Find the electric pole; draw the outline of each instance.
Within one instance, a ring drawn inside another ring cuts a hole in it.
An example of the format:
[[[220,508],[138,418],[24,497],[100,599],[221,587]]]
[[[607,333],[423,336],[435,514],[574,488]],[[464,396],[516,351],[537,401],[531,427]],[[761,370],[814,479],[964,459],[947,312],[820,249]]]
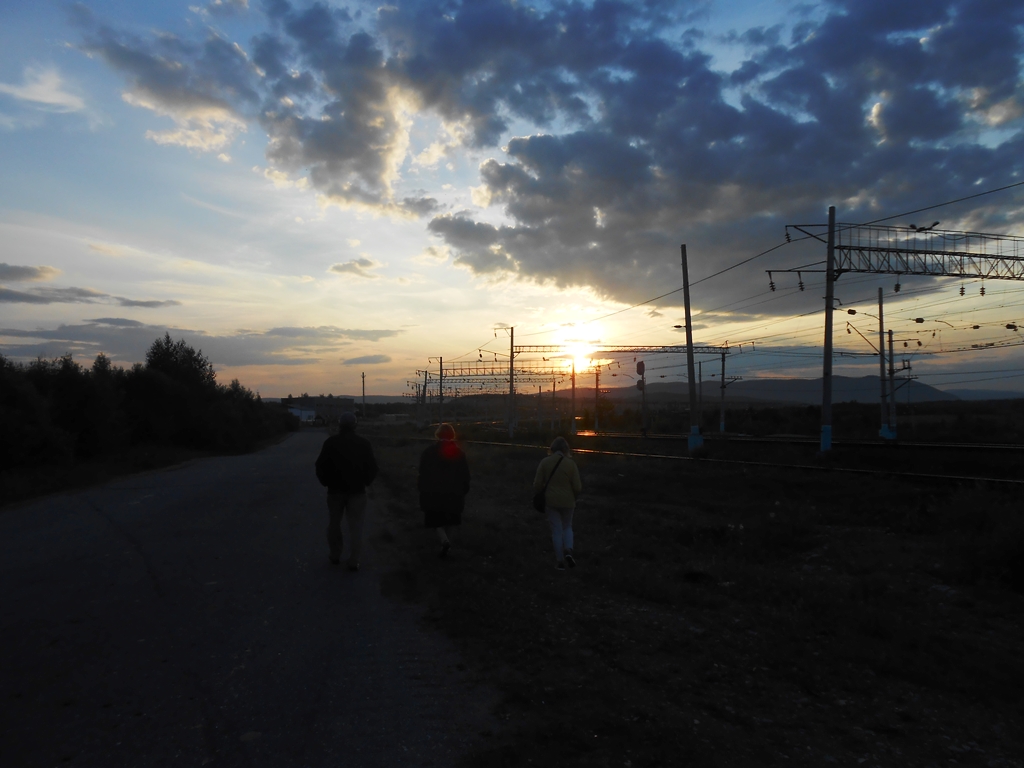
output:
[[[892,439],[896,439],[897,432],[896,413],[896,397],[895,378],[893,340],[893,331],[889,329],[888,334],[889,358],[889,385],[890,389],[889,404],[889,424],[892,436]]]
[[[642,360],[637,362],[636,367],[637,374],[641,377],[636,384],[642,395],[642,413],[641,434],[645,439],[647,436],[648,421],[647,412],[646,389],[645,364]]]
[[[690,417],[691,428],[688,440],[688,449],[692,451],[703,446],[703,439],[700,430],[698,419],[695,374],[690,300],[688,274],[687,253],[686,244],[681,244],[681,261],[683,282],[686,338],[687,348],[687,363]]]
[[[362,408],[363,412],[362,414],[363,418],[366,418],[366,403],[365,380],[365,372],[361,372],[362,386]]]
[[[570,424],[570,434],[575,435],[576,433],[575,411],[576,393],[576,382],[575,359],[574,357],[572,361],[571,380],[571,401]]]
[[[721,354],[721,373],[720,396],[720,433],[725,433],[725,398],[727,382],[725,376],[726,354],[724,350]]]
[[[599,421],[598,412],[600,389],[600,365],[595,368],[595,401],[594,424],[593,430],[596,434],[599,428]]]
[[[890,423],[886,400],[887,396],[885,361],[885,338],[883,314],[883,289],[879,286],[878,291],[879,348],[880,382],[880,397],[881,421],[880,436],[887,441],[895,437]]]
[[[510,342],[509,367],[509,404],[508,427],[509,438],[512,438],[514,434],[516,409],[515,400],[514,348],[514,327],[509,328]]]
[[[438,357],[439,373],[438,407],[438,424],[443,423],[443,357]]]
[[[832,444],[832,398],[833,336],[835,241],[835,206],[829,206],[828,213],[827,255],[825,275],[826,279],[826,308],[824,338],[824,350],[822,388],[822,401],[820,447],[821,452],[830,451]]]
[[[557,405],[556,398],[556,382],[554,378],[552,378],[552,390],[551,413],[551,428],[552,432],[556,432]]]
[[[697,418],[698,425],[702,424],[702,396],[703,392],[702,377],[702,361],[698,361],[698,403],[697,407],[698,419]]]

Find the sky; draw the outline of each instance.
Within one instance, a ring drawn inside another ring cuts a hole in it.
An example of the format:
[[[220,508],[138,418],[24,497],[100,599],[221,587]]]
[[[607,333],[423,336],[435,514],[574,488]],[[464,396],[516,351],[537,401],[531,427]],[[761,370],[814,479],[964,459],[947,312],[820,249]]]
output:
[[[0,353],[17,362],[69,353],[86,365],[101,351],[121,366],[139,362],[154,339],[166,332],[203,350],[225,383],[233,378],[264,395],[358,393],[364,372],[368,394],[402,394],[419,369],[445,361],[499,360],[513,326],[518,344],[681,344],[682,293],[627,309],[681,286],[680,244],[687,244],[696,343],[730,346],[730,375],[815,377],[821,374],[824,248],[816,241],[797,242],[741,263],[785,241],[785,225],[823,223],[832,204],[841,223],[871,222],[1024,181],[1024,6],[1017,0],[840,0],[816,4],[786,0],[593,2],[403,1],[387,4],[237,0],[147,3],[6,0],[0,39]],[[836,314],[837,375],[874,375],[877,288],[881,286],[901,357],[930,386],[1024,389],[1024,355],[1016,345],[1024,300],[1019,282],[846,274],[835,286],[841,306],[860,315]],[[1024,188],[1016,188],[892,220],[895,224],[1024,236]],[[681,359],[664,357],[657,375],[680,381]]]

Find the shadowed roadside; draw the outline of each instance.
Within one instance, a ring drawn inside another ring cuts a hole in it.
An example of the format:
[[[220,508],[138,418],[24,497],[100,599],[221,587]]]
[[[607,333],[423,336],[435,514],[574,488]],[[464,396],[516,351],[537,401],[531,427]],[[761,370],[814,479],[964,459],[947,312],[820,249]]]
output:
[[[0,701],[0,724],[5,734],[0,760],[3,764],[144,765],[180,757],[186,764],[327,765],[450,765],[486,726],[489,695],[463,681],[457,671],[458,657],[443,638],[420,629],[417,609],[382,598],[380,578],[386,567],[372,545],[379,522],[371,510],[363,571],[354,575],[328,564],[324,534],[326,519],[323,492],[313,476],[313,462],[325,434],[304,431],[257,454],[213,458],[23,505],[0,514],[0,570],[5,588],[0,595],[0,625],[5,660]]]

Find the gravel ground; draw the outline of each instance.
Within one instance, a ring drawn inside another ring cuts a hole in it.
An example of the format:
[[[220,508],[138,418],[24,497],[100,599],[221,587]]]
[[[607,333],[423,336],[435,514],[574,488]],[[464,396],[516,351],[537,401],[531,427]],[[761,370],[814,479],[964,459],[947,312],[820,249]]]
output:
[[[420,607],[385,599],[380,588],[393,575],[375,499],[371,503],[361,572],[330,565],[326,556],[324,491],[314,479],[313,462],[326,433],[305,431],[256,454],[206,459],[16,506],[0,512],[0,634],[4,661],[0,673],[0,764],[24,766],[84,765],[411,766],[452,765],[490,729],[494,692],[470,680],[449,640],[422,627]]]

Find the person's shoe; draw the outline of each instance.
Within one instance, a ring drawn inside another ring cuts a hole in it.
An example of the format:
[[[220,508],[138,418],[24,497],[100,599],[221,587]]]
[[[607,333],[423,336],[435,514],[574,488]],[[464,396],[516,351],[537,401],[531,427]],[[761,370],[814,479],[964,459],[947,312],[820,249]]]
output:
[[[445,540],[441,545],[440,551],[438,555],[439,558],[446,558],[450,549],[451,545],[450,541]]]
[[[340,560],[340,557],[337,557],[329,555],[329,559],[331,564],[335,565],[339,564]]]
[[[556,565],[556,569],[562,571],[566,570],[565,563],[563,562],[558,562]]]
[[[570,568],[577,567],[573,556],[571,553],[566,553],[564,557],[565,564]]]

